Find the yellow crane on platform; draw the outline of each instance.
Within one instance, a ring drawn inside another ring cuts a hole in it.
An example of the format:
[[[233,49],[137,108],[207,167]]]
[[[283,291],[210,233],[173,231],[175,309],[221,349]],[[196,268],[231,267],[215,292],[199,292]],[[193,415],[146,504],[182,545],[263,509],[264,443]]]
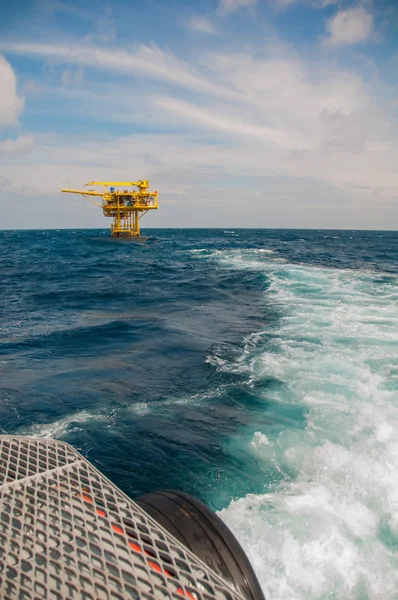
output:
[[[158,209],[158,191],[149,191],[149,180],[138,180],[140,181],[120,182],[101,182],[95,181],[85,184],[85,187],[90,186],[104,186],[103,191],[62,188],[62,192],[80,194],[85,197],[96,205],[102,208],[104,216],[113,218],[113,222],[111,226],[111,236],[118,237],[134,238],[140,236],[140,226],[139,221],[149,210]],[[95,201],[92,197],[102,197],[102,203]],[[139,190],[132,190],[135,186]]]

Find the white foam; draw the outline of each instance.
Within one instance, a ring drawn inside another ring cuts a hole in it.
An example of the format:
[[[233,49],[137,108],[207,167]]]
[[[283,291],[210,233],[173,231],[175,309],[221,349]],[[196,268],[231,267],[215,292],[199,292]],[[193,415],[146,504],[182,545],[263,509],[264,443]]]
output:
[[[224,393],[225,385],[221,385],[213,388],[208,388],[204,391],[198,392],[199,393],[183,396],[174,396],[168,397],[162,400],[158,400],[150,402],[137,402],[130,405],[129,410],[136,415],[141,416],[145,416],[149,414],[174,405],[188,405],[192,407],[200,404],[209,398],[213,398],[221,396]]]
[[[47,424],[34,425],[27,430],[21,433],[24,435],[38,437],[48,439],[58,439],[69,433],[82,430],[82,424],[90,420],[104,420],[108,419],[108,416],[91,413],[87,411],[78,412],[51,423]]]
[[[279,328],[248,336],[241,356],[235,362],[215,357],[209,359],[218,369],[243,373],[260,389],[262,380],[278,379],[282,384],[272,388],[264,386],[264,397],[277,404],[302,407],[306,415],[306,427],[256,431],[245,451],[255,454],[267,473],[271,470],[284,475],[283,481],[273,488],[264,480],[264,493],[235,500],[220,514],[244,546],[255,568],[267,598],[274,600],[334,598],[338,599],[373,600],[398,598],[398,572],[396,558],[398,543],[398,395],[397,390],[398,338],[398,278],[380,284],[380,273],[328,269],[278,263],[271,257],[248,251],[224,252],[218,261],[224,267],[262,271],[269,286],[264,300],[280,312]]]
[[[252,446],[257,449],[270,444],[268,437],[264,434],[260,432],[256,432],[253,436],[253,440],[251,442],[251,446]]]
[[[140,416],[144,416],[150,413],[151,409],[149,403],[145,402],[137,402],[132,404],[131,403],[130,410],[134,413],[135,413]]]

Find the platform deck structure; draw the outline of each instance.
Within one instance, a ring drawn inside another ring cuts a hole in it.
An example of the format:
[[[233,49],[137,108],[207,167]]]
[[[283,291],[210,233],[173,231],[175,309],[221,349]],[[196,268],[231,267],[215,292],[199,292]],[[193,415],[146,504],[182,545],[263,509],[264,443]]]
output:
[[[111,227],[111,233],[113,237],[130,238],[136,238],[140,237],[140,220],[148,211],[158,209],[158,191],[151,191],[149,188],[149,180],[141,180],[137,181],[124,182],[112,181],[93,181],[84,185],[93,188],[86,190],[66,188],[62,188],[62,192],[80,194],[102,209],[105,217],[111,217],[113,220]],[[102,186],[104,190],[100,191],[93,189],[98,186]],[[94,198],[102,198],[100,203]]]

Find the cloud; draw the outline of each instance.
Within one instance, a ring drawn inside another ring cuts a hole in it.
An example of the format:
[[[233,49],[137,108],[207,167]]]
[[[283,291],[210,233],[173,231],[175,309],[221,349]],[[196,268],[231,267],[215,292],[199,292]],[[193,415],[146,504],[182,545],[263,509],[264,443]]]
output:
[[[24,98],[17,95],[16,77],[12,68],[10,65],[2,55],[0,55],[0,125],[13,125],[18,122],[18,118],[22,111],[24,106]]]
[[[232,90],[228,100],[204,91],[213,87],[201,85],[202,92],[195,95],[195,102],[170,94],[159,97],[149,87],[142,104],[131,86],[103,98],[94,89],[87,99],[82,98],[84,91],[68,90],[68,108],[74,96],[77,106],[90,106],[90,116],[106,121],[114,115],[129,122],[138,115],[141,122],[181,133],[172,135],[139,135],[106,139],[47,139],[37,144],[28,168],[25,162],[3,164],[0,174],[18,181],[18,173],[24,173],[24,179],[30,182],[29,194],[52,194],[56,192],[56,178],[70,178],[65,184],[76,186],[78,182],[97,178],[96,172],[101,169],[101,177],[118,178],[134,164],[139,177],[150,176],[155,178],[157,186],[165,185],[164,191],[172,191],[164,174],[197,170],[197,180],[186,193],[191,194],[205,177],[224,179],[231,175],[248,179],[256,177],[257,187],[268,188],[267,178],[283,177],[312,181],[315,187],[329,186],[338,197],[344,194],[351,196],[371,194],[378,189],[378,198],[391,198],[398,192],[398,174],[394,166],[398,158],[398,142],[388,116],[382,113],[369,94],[360,76],[321,63],[316,70],[294,56],[281,59],[255,53],[228,55],[212,53],[201,63],[207,75],[202,81],[218,80],[222,88]],[[233,92],[244,89],[245,96],[236,96]]]
[[[0,162],[0,181],[8,203],[11,197],[18,198],[18,212],[25,206],[31,219],[25,226],[44,226],[28,211],[34,197],[38,215],[46,214],[45,226],[104,227],[108,225],[101,212],[80,197],[60,195],[58,181],[67,187],[81,187],[85,182],[100,177],[109,180],[124,178],[127,171],[137,178],[148,177],[155,188],[160,190],[160,212],[145,221],[145,226],[223,226],[306,227],[356,228],[362,226],[387,228],[397,212],[393,189],[386,195],[386,186],[398,188],[398,177],[392,180],[393,169],[385,161],[386,153],[378,159],[378,149],[369,154],[357,153],[348,161],[346,152],[304,153],[293,158],[291,153],[266,146],[261,140],[228,139],[224,142],[212,143],[197,132],[183,135],[139,135],[87,140],[77,137],[66,140],[60,135],[40,142],[28,163],[21,155],[7,164]],[[15,210],[15,217],[7,216],[6,226],[16,227],[12,223],[22,224]],[[375,184],[378,180],[383,182],[383,189],[378,193]],[[251,209],[241,212],[242,198]],[[211,221],[208,212],[203,210],[204,205],[211,209]]]
[[[41,198],[50,205],[58,195],[57,179],[65,186],[78,187],[86,181],[98,178],[123,180],[133,164],[136,178],[149,177],[162,194],[165,209],[160,214],[158,224],[170,224],[165,207],[178,206],[186,221],[177,221],[182,225],[193,224],[193,214],[202,225],[206,225],[199,213],[202,202],[219,207],[218,223],[222,224],[223,211],[236,216],[230,225],[239,223],[238,205],[243,195],[250,200],[254,215],[245,225],[258,225],[255,214],[263,214],[266,226],[273,226],[382,226],[392,218],[398,187],[398,140],[381,85],[368,87],[364,76],[333,63],[326,53],[310,58],[286,47],[278,40],[259,46],[247,42],[223,52],[221,44],[211,51],[194,45],[188,61],[156,46],[139,46],[133,51],[74,44],[39,44],[14,42],[6,44],[8,51],[51,59],[73,73],[86,68],[89,82],[83,78],[79,87],[60,88],[57,69],[56,87],[43,89],[43,106],[47,114],[58,116],[65,110],[71,123],[74,117],[96,120],[107,125],[95,134],[92,120],[89,137],[74,135],[35,136],[35,151],[29,158],[3,153],[0,163],[0,180],[7,181],[8,194]],[[158,132],[123,136],[110,134],[112,121],[144,125],[146,130]],[[60,198],[57,210],[72,212],[72,199]],[[103,87],[104,75],[112,72],[112,85]],[[91,222],[91,207],[87,207],[87,224]],[[77,226],[77,218],[64,223]],[[99,213],[98,225],[104,224]],[[191,40],[204,40],[199,35]]]
[[[217,31],[214,25],[210,20],[205,17],[198,15],[194,15],[188,22],[188,27],[191,31],[199,33],[215,34]]]
[[[257,0],[219,0],[219,6],[218,10],[221,15],[225,15],[233,13],[241,8],[253,7],[257,4]]]
[[[69,45],[54,44],[0,42],[0,49],[6,52],[34,56],[43,56],[63,64],[84,66],[106,71],[122,74],[138,75],[176,85],[188,89],[218,96],[227,97],[231,95],[231,91],[203,77],[183,61],[155,46],[148,46],[140,45],[134,53],[123,49],[107,49],[91,46],[73,44]]]
[[[7,139],[4,141],[0,141],[0,154],[19,154],[26,153],[30,152],[33,147],[33,138],[30,134],[25,136],[21,136],[16,139],[17,140]]]
[[[0,55],[0,126],[8,126],[18,124],[18,119],[24,107],[24,98],[17,95],[17,79],[11,66],[4,57]],[[30,151],[33,146],[33,137],[30,135],[20,136],[14,140],[12,139],[0,140],[0,154],[4,159],[4,155],[24,154]]]
[[[213,111],[194,104],[172,98],[163,98],[156,100],[157,106],[174,113],[187,118],[190,123],[195,122],[213,131],[223,131],[235,136],[243,136],[263,140],[284,148],[295,149],[311,149],[309,139],[293,131],[285,131],[272,127],[265,127],[259,123],[246,121],[235,112],[232,117],[227,116],[225,108],[221,108]]]
[[[326,29],[328,34],[323,41],[324,46],[334,47],[359,43],[368,40],[372,32],[373,26],[373,16],[363,7],[359,7],[338,12],[326,22]]]

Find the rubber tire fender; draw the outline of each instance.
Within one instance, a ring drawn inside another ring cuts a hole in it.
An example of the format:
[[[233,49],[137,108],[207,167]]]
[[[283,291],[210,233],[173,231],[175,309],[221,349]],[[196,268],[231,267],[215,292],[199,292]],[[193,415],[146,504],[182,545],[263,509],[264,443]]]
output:
[[[192,496],[183,492],[171,490],[161,490],[140,497],[134,501],[170,533],[243,596],[248,600],[265,600],[263,593],[253,569],[247,557],[239,543],[224,522],[208,507],[204,503]]]

